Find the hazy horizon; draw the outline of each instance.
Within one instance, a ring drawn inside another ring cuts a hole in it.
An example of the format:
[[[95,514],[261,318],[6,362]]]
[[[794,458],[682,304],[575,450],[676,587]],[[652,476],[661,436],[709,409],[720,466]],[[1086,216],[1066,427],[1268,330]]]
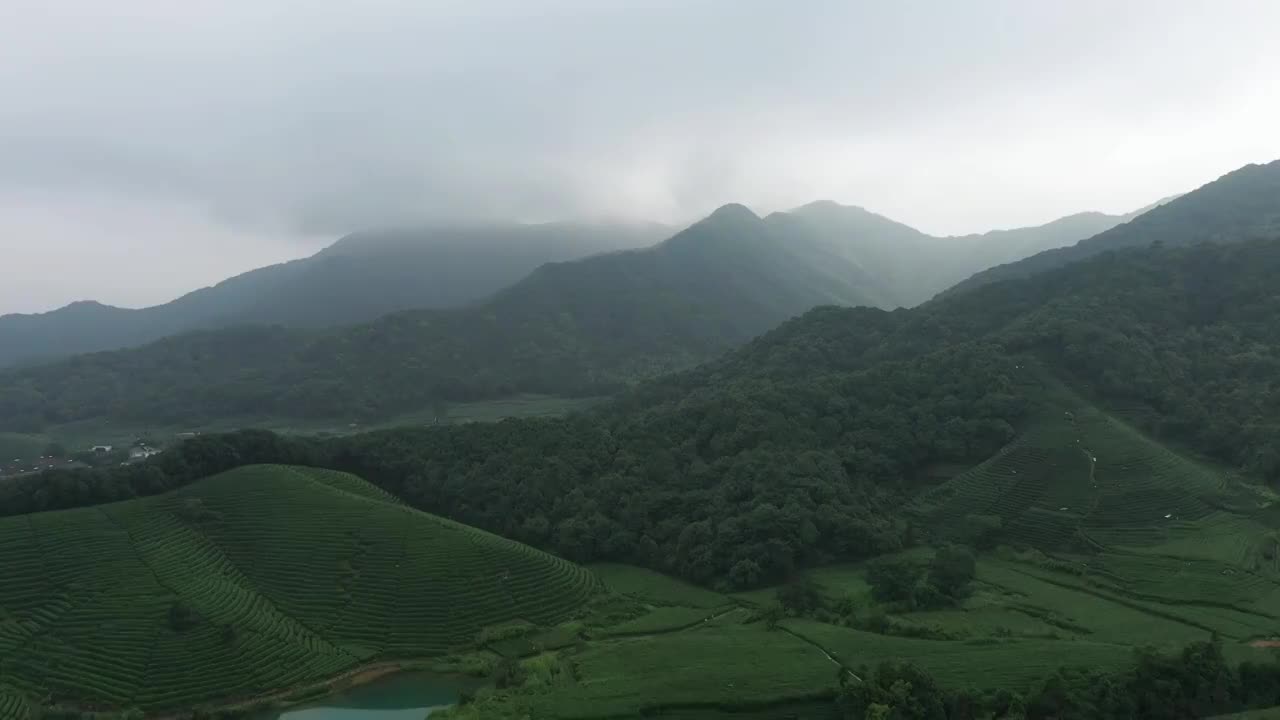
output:
[[[1036,225],[1085,210],[1120,214],[1195,188],[1243,165],[1280,158],[1280,97],[1270,90],[1280,54],[1269,30],[1280,23],[1280,6],[1263,2],[1082,2],[1060,7],[992,0],[958,6],[939,0],[902,3],[766,2],[376,1],[349,7],[284,0],[175,5],[154,0],[122,0],[107,7],[84,0],[15,0],[0,27],[0,172],[0,313],[45,311],[87,298],[128,308],[156,304],[253,268],[308,255],[347,232],[386,226],[456,221],[647,220],[682,226],[731,201],[763,214],[822,199],[860,206],[938,236]]]
[[[175,295],[150,302],[132,304],[116,303],[97,297],[76,297],[52,306],[33,309],[0,310],[0,316],[12,314],[22,315],[39,314],[64,308],[77,303],[92,302],[124,309],[137,309],[163,304],[177,299],[191,292],[210,287],[235,276],[255,270],[308,257],[340,240],[340,237],[297,237],[291,246],[283,244],[274,247],[284,254],[271,257],[263,263],[246,267],[231,265],[214,265],[214,272],[219,272],[212,281],[179,289]],[[954,233],[937,236],[947,238],[1044,225],[1074,215],[1103,211],[1087,209],[1023,226],[994,227],[965,233]],[[553,223],[639,223],[643,221],[628,218],[615,220],[607,218],[571,219],[545,221]],[[666,227],[674,234],[709,215],[709,213]],[[390,227],[370,227],[363,231],[374,232],[419,227],[433,227],[429,220],[418,226]],[[451,221],[437,223],[440,228],[458,225],[483,225],[485,220]],[[797,209],[801,206],[763,210],[748,208],[761,218],[773,212],[784,212]],[[835,201],[824,198],[810,202],[835,202],[840,205],[863,207],[855,203]],[[1118,216],[1141,209],[1137,207],[1128,210],[1103,214]],[[894,217],[888,219],[919,229],[911,223]],[[290,246],[299,250],[294,254],[287,254]],[[1158,202],[1166,198],[1158,198],[1140,207]],[[243,240],[245,236],[232,236],[231,240]],[[872,207],[863,209],[881,216]],[[215,235],[213,240],[226,239]],[[145,275],[147,271],[140,271],[139,276]],[[354,229],[350,234],[362,232]],[[211,268],[206,265],[203,269],[207,271]],[[211,228],[211,232],[217,232],[217,228]],[[203,262],[208,258],[199,258]]]

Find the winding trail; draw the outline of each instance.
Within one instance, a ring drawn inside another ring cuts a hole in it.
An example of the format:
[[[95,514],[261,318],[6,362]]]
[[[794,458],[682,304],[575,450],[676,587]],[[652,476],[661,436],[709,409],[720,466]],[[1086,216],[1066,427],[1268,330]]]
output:
[[[827,660],[841,669],[860,684],[865,681],[851,669],[839,660],[830,652],[825,648],[816,642],[788,628],[779,625],[778,629],[816,648],[825,656]]]

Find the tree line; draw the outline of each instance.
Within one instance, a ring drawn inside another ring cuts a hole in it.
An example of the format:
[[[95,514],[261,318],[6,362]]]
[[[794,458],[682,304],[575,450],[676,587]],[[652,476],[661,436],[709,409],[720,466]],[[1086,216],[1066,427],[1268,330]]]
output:
[[[983,691],[943,689],[928,673],[909,663],[886,662],[872,670],[860,669],[858,682],[842,670],[837,701],[840,717],[849,720],[978,720],[986,718],[1009,720],[1189,720],[1280,705],[1280,662],[1247,662],[1234,666],[1225,659],[1219,641],[1193,643],[1174,655],[1139,649],[1131,668],[1110,673],[1088,668],[1064,667],[1023,694],[1009,689]]]

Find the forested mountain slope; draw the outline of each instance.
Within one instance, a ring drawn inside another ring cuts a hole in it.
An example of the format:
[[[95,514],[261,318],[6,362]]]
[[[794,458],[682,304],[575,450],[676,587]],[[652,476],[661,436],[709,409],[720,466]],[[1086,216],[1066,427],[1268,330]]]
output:
[[[188,294],[165,304],[136,310],[113,307],[94,302],[78,302],[48,313],[0,316],[0,366],[45,361],[74,354],[131,347],[192,330],[251,324],[317,328],[364,322],[401,309],[454,307],[477,301],[513,283],[546,262],[570,260],[601,252],[648,246],[668,232],[660,225],[597,225],[543,224],[421,228],[352,234],[308,258],[254,270]]]
[[[929,486],[932,466],[975,466],[1022,444],[1082,482],[1123,481],[1086,515],[1060,518],[1069,532],[1046,539],[1056,549],[1074,547],[1074,527],[1101,537],[1135,517],[1147,523],[1225,519],[1241,531],[1241,547],[1262,547],[1273,521],[1259,498],[1235,491],[1237,473],[1272,482],[1280,477],[1280,403],[1273,378],[1280,374],[1280,298],[1272,287],[1280,268],[1280,240],[1180,248],[1142,248],[1110,253],[1027,280],[1006,281],[912,310],[818,308],[711,364],[643,385],[587,417],[394,431],[316,442],[246,435],[220,450],[216,437],[143,467],[11,481],[2,504],[6,514],[153,492],[239,461],[309,462],[357,473],[419,507],[580,560],[609,559],[640,563],[699,581],[747,586],[785,576],[797,566],[884,553],[934,532],[950,534],[963,517],[921,524],[934,510],[908,504]],[[1184,489],[1172,494],[1140,485],[1164,475]],[[1083,450],[1102,456],[1093,475]],[[1022,521],[1021,506],[996,513]],[[1144,516],[1123,508],[1141,500]],[[1074,502],[1041,509],[1055,514]]]
[[[1238,474],[1266,482],[1280,481],[1280,393],[1272,381],[1280,372],[1280,297],[1270,288],[1280,268],[1280,240],[1192,248],[1138,249],[1109,254],[1029,280],[1000,283],[946,302],[908,311],[824,308],[813,311],[717,362],[642,386],[589,418],[373,434],[333,442],[328,461],[378,482],[413,503],[580,560],[606,558],[641,563],[699,581],[720,578],[735,586],[784,577],[796,566],[882,553],[936,532],[953,538],[956,525],[923,522],[904,505],[929,486],[930,467],[977,465],[1020,439],[1031,448],[1051,448],[1043,467],[1062,461],[1076,488],[1102,493],[1089,503],[1059,502],[1046,509],[1081,513],[1044,526],[1066,529],[1042,540],[1045,550],[1077,549],[1076,531],[1110,544],[1128,528],[1148,533],[1145,543],[1173,541],[1160,524],[1218,519],[1239,530],[1238,546],[1263,549],[1274,523],[1262,497],[1236,488]],[[1038,542],[1018,508],[1004,508],[1017,538]],[[1020,499],[1047,506],[1057,499],[1051,494]],[[1028,481],[1050,476],[1023,470]]]
[[[277,328],[238,328],[172,337],[138,349],[82,356],[49,365],[15,370],[0,375],[0,427],[26,427],[92,417],[176,419],[272,414],[284,416],[373,417],[424,406],[431,401],[494,397],[514,392],[595,393],[613,390],[635,380],[679,369],[715,355],[819,304],[871,304],[862,291],[867,274],[805,238],[781,239],[772,226],[741,206],[727,206],[656,247],[546,265],[484,303],[461,309],[396,313],[371,323],[327,332],[306,332]]]
[[[1200,188],[1145,212],[1131,221],[1067,247],[1045,251],[1022,260],[983,271],[948,290],[947,295],[960,292],[1003,279],[1025,277],[1097,255],[1103,252],[1159,242],[1167,246],[1189,245],[1203,242],[1226,243],[1280,235],[1280,159],[1267,164],[1246,166]]]
[[[863,305],[890,308],[922,301],[968,267],[1120,221],[1097,213],[1071,217],[1043,227],[958,238],[934,238],[858,208],[819,203],[760,219],[741,206],[730,205],[656,247],[545,265],[485,303],[459,311],[400,313],[342,331],[303,333],[276,328],[248,327],[180,335],[131,351],[87,356],[0,376],[0,427],[25,428],[95,417],[165,421],[254,416],[370,418],[422,407],[433,401],[487,398],[517,392],[600,393],[706,360],[816,305]],[[302,296],[315,274],[300,273],[292,283],[275,282],[269,299],[244,315],[308,325],[290,298]],[[331,301],[362,307],[335,292]],[[346,242],[316,257],[338,254]],[[367,291],[385,300],[388,291]],[[413,272],[411,262],[396,271]]]

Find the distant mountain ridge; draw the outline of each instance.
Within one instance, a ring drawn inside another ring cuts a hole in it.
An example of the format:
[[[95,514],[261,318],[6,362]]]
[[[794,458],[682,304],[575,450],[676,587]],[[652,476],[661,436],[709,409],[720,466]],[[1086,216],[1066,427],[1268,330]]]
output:
[[[1266,164],[1251,164],[1227,174],[1195,191],[1171,199],[1125,223],[1069,246],[1047,250],[1019,261],[994,267],[979,273],[948,290],[946,294],[961,292],[1005,279],[1026,277],[1092,257],[1107,251],[1142,246],[1158,241],[1169,247],[1194,245],[1202,242],[1221,243],[1273,237],[1280,233],[1280,159]]]
[[[552,224],[414,228],[350,234],[310,257],[253,270],[187,294],[167,304],[132,310],[84,300],[47,313],[0,315],[0,366],[36,362],[75,354],[135,346],[187,331],[248,324],[319,328],[369,321],[391,312],[410,309],[453,307],[477,301],[511,284],[545,262],[574,259],[601,252],[650,245],[669,232],[661,225],[584,225]]]
[[[649,246],[670,234],[669,229],[659,224],[549,224],[411,228],[350,234],[309,257],[250,271],[164,304],[140,309],[120,308],[84,300],[47,313],[0,315],[0,367],[48,362],[76,354],[133,347],[185,332],[241,325],[281,325],[294,328],[321,328],[355,324],[403,310],[456,307],[480,300],[515,283],[544,263],[572,260],[599,253]],[[859,302],[883,308],[913,306],[979,270],[1088,237],[1129,218],[1086,212],[1036,227],[941,239],[856,207],[821,201],[765,218],[780,234],[803,235],[811,252],[828,256],[808,271],[841,285],[831,271],[847,272],[860,283]],[[838,291],[830,301],[842,305],[849,297]]]
[[[833,251],[847,254],[860,266],[870,268],[877,285],[873,293],[881,300],[874,304],[881,308],[912,307],[982,270],[1085,239],[1133,219],[1150,208],[1122,215],[1087,212],[1066,216],[1043,225],[959,236],[933,236],[856,206],[847,206],[828,201],[820,201],[795,209],[789,213],[832,247]]]
[[[895,307],[927,296],[943,279],[917,282],[911,269],[933,261],[938,252],[920,249],[949,243],[865,211],[824,203],[762,218],[740,205],[727,205],[656,246],[546,264],[484,302],[449,310],[415,310],[393,313],[372,322],[324,331],[254,327],[206,331],[171,337],[134,350],[78,356],[62,362],[0,374],[0,425],[27,427],[93,417],[180,420],[253,416],[373,418],[421,408],[436,401],[465,401],[529,392],[571,395],[609,393],[634,382],[695,365],[742,343],[818,305]]]

